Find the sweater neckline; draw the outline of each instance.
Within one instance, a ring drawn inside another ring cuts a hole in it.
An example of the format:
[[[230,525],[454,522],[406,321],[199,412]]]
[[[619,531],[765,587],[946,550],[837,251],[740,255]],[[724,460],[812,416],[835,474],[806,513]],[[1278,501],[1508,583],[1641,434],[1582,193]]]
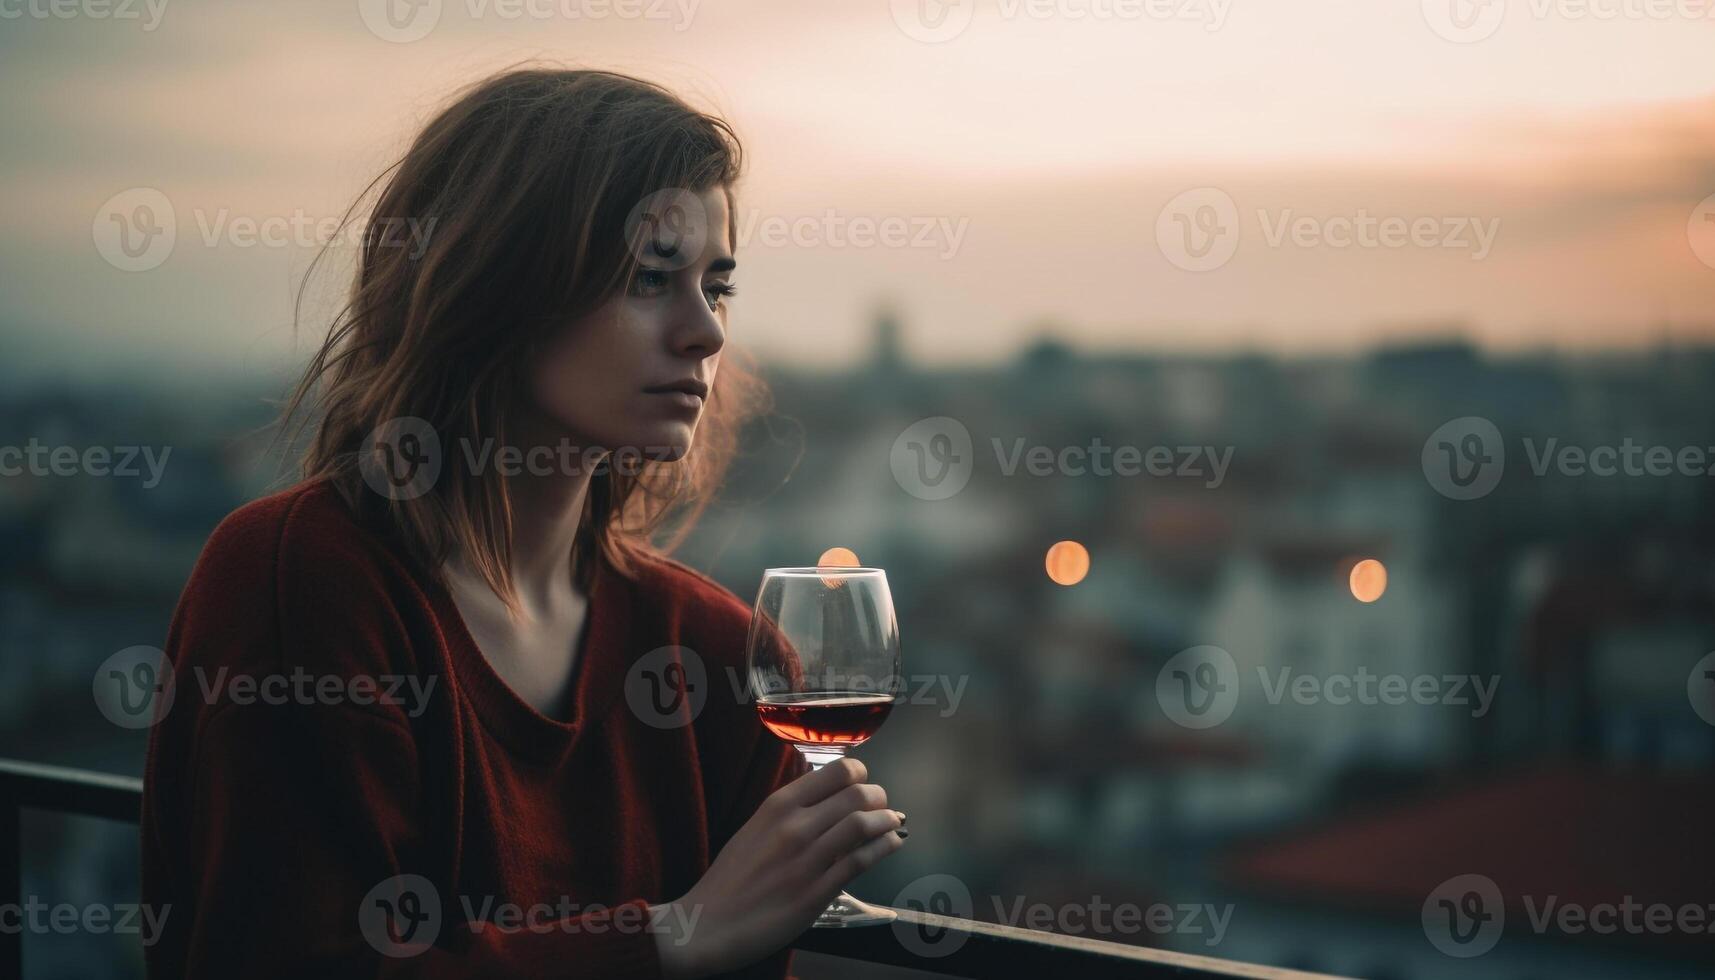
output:
[[[518,695],[494,669],[469,630],[451,594],[437,573],[429,576],[431,603],[446,635],[459,686],[471,700],[484,727],[511,752],[547,764],[570,755],[603,720],[621,693],[630,665],[625,638],[629,623],[629,594],[624,577],[616,573],[598,556],[591,578],[587,615],[571,677],[572,694],[569,717],[564,721],[545,715]]]

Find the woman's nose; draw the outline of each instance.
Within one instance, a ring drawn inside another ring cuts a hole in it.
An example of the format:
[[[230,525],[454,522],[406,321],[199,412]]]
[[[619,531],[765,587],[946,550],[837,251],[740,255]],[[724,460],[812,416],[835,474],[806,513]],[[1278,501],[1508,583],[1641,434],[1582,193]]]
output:
[[[724,345],[725,331],[717,313],[699,299],[688,305],[688,311],[681,315],[673,333],[673,345],[676,353],[706,357],[717,353]]]

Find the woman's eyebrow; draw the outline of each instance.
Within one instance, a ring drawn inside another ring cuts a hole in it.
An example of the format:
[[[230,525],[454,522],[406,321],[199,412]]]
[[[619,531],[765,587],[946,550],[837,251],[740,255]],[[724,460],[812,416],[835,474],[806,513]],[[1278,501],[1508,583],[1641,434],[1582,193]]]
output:
[[[734,270],[736,267],[736,260],[731,257],[722,257],[710,262],[707,272],[725,272]]]

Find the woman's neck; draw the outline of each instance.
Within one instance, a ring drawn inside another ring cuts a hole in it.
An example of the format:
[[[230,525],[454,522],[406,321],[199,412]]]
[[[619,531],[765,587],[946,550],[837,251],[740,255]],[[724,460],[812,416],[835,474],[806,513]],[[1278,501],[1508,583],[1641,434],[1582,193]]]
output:
[[[513,516],[511,571],[519,598],[526,610],[550,608],[556,595],[563,594],[566,584],[573,582],[572,552],[579,531],[591,477],[588,473],[545,476],[523,473],[507,478]]]
[[[555,461],[551,472],[531,472],[530,466],[504,476],[511,505],[512,521],[510,572],[522,611],[532,619],[541,618],[562,605],[571,590],[578,590],[571,561],[592,479],[589,469],[576,465],[582,459],[550,452],[548,458]],[[541,419],[526,415],[515,428],[518,436],[514,444],[527,454],[535,446],[555,447],[564,434]],[[570,469],[561,469],[564,462],[574,462]]]

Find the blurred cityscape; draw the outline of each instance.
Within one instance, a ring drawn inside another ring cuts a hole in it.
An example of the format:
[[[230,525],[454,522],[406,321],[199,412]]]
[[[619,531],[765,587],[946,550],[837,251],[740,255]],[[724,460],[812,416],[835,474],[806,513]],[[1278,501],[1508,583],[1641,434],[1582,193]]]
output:
[[[1573,356],[1487,353],[1457,339],[1337,357],[1155,356],[1077,349],[1047,337],[1001,369],[925,369],[906,358],[908,323],[881,313],[869,363],[843,372],[768,369],[776,410],[753,426],[724,496],[679,553],[749,601],[766,566],[809,564],[836,545],[888,570],[900,618],[910,699],[859,754],[913,824],[913,844],[852,887],[858,897],[997,920],[1017,903],[1162,905],[1215,911],[1166,931],[1096,936],[1236,959],[1371,978],[1708,976],[1715,940],[1708,932],[1579,929],[1540,915],[1544,902],[1715,908],[1715,858],[1706,824],[1715,795],[1715,681],[1695,670],[1715,640],[1715,346]],[[139,775],[146,733],[107,723],[90,693],[96,665],[126,646],[162,644],[177,596],[208,533],[231,509],[282,484],[269,426],[284,377],[242,386],[12,387],[0,395],[0,445],[171,447],[161,478],[0,476],[0,755]],[[122,901],[136,889],[136,840],[129,828],[31,817],[27,891],[74,902]],[[1505,931],[1492,953],[1462,960],[1433,944],[1424,911],[1439,887],[1463,874],[1483,874],[1505,895]],[[901,436],[925,418],[969,432],[968,484],[941,500],[898,476]],[[96,937],[30,936],[30,973],[40,977],[140,976],[137,951]],[[1456,421],[1491,424],[1505,450],[1488,487],[1472,491],[1458,466],[1478,462]],[[1100,445],[1174,463],[1134,475],[1067,470],[1068,446],[1087,464]],[[1225,718],[1197,720],[1169,707],[1177,677],[1223,693]],[[1068,586],[1049,578],[1044,557],[1061,540],[1087,549],[1088,575]],[[917,894],[929,875],[955,875],[969,897]],[[1624,464],[1662,446],[1673,453],[1670,470]],[[1615,447],[1622,470],[1599,476],[1597,447]],[[1046,474],[1026,462],[1040,446],[1060,460]],[[1208,647],[1227,662],[1182,659]]]

